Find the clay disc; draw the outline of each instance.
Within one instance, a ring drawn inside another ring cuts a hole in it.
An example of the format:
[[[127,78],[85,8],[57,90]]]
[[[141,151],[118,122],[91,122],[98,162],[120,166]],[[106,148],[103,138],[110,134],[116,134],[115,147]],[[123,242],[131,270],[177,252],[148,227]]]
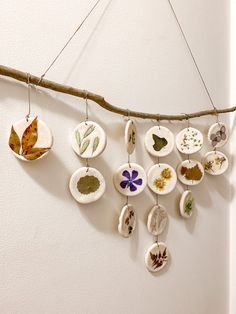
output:
[[[42,120],[37,119],[37,117],[31,117],[33,118],[28,118],[28,122],[25,118],[18,121],[13,124],[9,138],[9,145],[12,151],[16,157],[22,160],[27,161],[31,161],[35,160],[40,159],[45,156],[46,156],[53,144],[53,138],[51,130],[48,127]],[[27,142],[33,144],[33,145],[26,154],[23,148],[26,145],[22,144]],[[32,139],[35,138],[35,140]]]
[[[101,154],[105,148],[107,140],[106,139],[106,135],[104,131],[101,126],[100,126],[96,123],[92,121],[85,121],[77,125],[73,132],[72,137],[72,147],[75,152],[82,158],[93,158]]]
[[[177,148],[181,153],[188,154],[192,154],[197,152],[202,148],[203,144],[203,136],[201,132],[195,128],[189,127],[182,130],[177,134],[176,139],[176,144]]]
[[[130,237],[135,229],[136,225],[136,212],[133,206],[129,204],[128,204],[123,207],[120,215],[119,220],[118,230],[120,234],[124,237]]]
[[[191,186],[199,184],[202,180],[204,176],[204,169],[201,163],[195,160],[185,160],[180,163],[177,168],[177,172],[178,178],[183,184],[187,185],[191,185]]]
[[[221,147],[225,145],[227,141],[229,136],[228,129],[227,129],[225,124],[221,122],[217,122],[210,126],[209,130],[208,131],[208,140],[211,145],[216,148],[217,148]]]
[[[117,190],[122,194],[126,196],[134,196],[139,194],[143,191],[146,186],[147,183],[146,174],[143,168],[139,165],[135,163],[127,163],[118,168],[118,169],[115,173],[113,179],[114,185]]]
[[[166,156],[171,153],[174,147],[174,136],[172,132],[167,128],[162,126],[155,126],[150,129],[147,132],[145,136],[145,146],[147,150],[150,154],[154,156],[161,157]]]
[[[97,200],[104,194],[105,190],[105,186],[106,186],[104,178],[100,172],[97,169],[93,168],[82,167],[75,171],[71,177],[69,184],[70,192],[77,202],[85,204],[87,203],[91,203]]]
[[[147,228],[150,233],[155,236],[160,235],[164,230],[166,226],[168,219],[168,215],[166,209],[161,205],[155,205],[151,210],[148,216],[147,224]]]
[[[220,175],[224,173],[228,168],[229,163],[226,155],[219,151],[210,151],[212,152],[208,152],[204,157],[202,161],[202,164],[204,168],[205,172],[206,172],[211,175]]]
[[[177,181],[177,176],[175,171],[170,165],[162,163],[161,163],[153,165],[149,170],[148,173],[148,185],[151,190],[157,194],[164,195],[169,193],[175,188]]]
[[[194,207],[194,199],[191,191],[189,190],[187,190],[182,193],[179,206],[180,210],[180,213],[182,217],[186,218],[190,218],[192,215]]]
[[[169,258],[169,254],[168,250],[166,246],[163,242],[158,242],[160,243],[154,243],[147,251],[145,257],[145,262],[147,269],[151,272],[157,272],[159,271],[166,266],[167,263]]]
[[[136,141],[136,128],[135,124],[133,120],[128,120],[126,124],[125,131],[125,141],[127,152],[128,154],[132,154],[134,152]]]

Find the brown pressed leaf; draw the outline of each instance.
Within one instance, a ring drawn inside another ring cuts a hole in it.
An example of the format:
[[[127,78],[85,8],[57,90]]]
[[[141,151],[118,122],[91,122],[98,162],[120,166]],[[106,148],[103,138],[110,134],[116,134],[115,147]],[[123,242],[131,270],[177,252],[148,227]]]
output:
[[[37,116],[32,122],[25,130],[22,136],[21,142],[22,144],[22,154],[25,155],[29,154],[36,142],[38,137],[38,125]]]
[[[37,159],[47,152],[50,148],[33,148],[27,153],[29,154],[23,155],[25,159],[30,160],[35,160]]]
[[[12,150],[16,153],[19,154],[20,150],[20,141],[19,137],[16,132],[13,126],[12,125],[11,132],[9,139],[9,145]]]
[[[200,170],[198,165],[196,164],[194,167],[190,168],[187,169],[185,175],[186,179],[190,180],[194,180],[198,181],[201,180],[203,174],[202,174],[201,170]]]

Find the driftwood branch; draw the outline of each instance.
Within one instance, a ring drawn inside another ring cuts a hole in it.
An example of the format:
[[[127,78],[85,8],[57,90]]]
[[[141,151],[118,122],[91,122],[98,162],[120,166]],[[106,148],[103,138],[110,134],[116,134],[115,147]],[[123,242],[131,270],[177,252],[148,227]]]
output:
[[[59,92],[72,95],[78,97],[82,98],[86,98],[95,102],[99,105],[105,109],[114,113],[119,114],[125,116],[129,113],[129,116],[146,119],[165,120],[184,120],[204,116],[209,115],[213,115],[232,112],[236,110],[236,106],[228,108],[223,109],[211,110],[207,110],[191,113],[186,114],[170,115],[156,114],[141,112],[134,111],[120,108],[111,104],[104,99],[104,97],[88,91],[79,89],[69,86],[61,84],[35,76],[30,74],[30,76],[25,72],[20,71],[6,66],[0,65],[0,75],[10,77],[23,82],[27,83],[29,78],[29,83],[34,85],[53,90]]]

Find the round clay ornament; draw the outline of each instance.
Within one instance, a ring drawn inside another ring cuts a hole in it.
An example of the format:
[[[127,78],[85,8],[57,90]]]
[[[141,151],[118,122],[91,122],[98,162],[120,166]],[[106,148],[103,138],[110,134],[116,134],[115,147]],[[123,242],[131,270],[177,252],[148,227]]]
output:
[[[89,158],[93,158],[98,156],[102,153],[106,146],[107,141],[105,132],[104,132],[103,128],[96,123],[92,121],[85,121],[77,125],[73,132],[72,137],[72,147],[75,152],[82,158],[89,159]]]
[[[177,170],[177,174],[178,178],[183,184],[192,186],[194,185],[198,185],[202,180],[204,176],[204,169],[201,163],[195,160],[184,160],[178,165]]]
[[[9,145],[12,151],[16,157],[22,160],[27,161],[31,161],[35,160],[40,159],[46,155],[49,151],[53,144],[53,137],[51,131],[45,123],[41,119],[40,121],[37,117],[33,117],[35,118],[22,119],[12,125],[11,131],[9,139]]]
[[[179,206],[181,216],[185,218],[190,218],[192,215],[194,207],[194,199],[191,191],[189,190],[187,190],[182,193]]]
[[[70,191],[75,200],[80,203],[84,204],[91,203],[99,199],[104,194],[106,185],[105,182],[104,178],[100,172],[97,169],[93,168],[82,167],[75,171],[73,175],[71,177],[69,185]]]
[[[122,194],[126,196],[134,196],[139,194],[143,191],[146,186],[147,183],[146,174],[143,168],[139,165],[135,163],[127,163],[118,168],[118,169],[114,175],[113,179],[115,188]]]
[[[213,151],[206,153],[202,161],[202,164],[204,168],[205,172],[206,172],[211,175],[220,175],[224,173],[228,168],[229,163],[226,155],[219,151]]]
[[[211,145],[216,148],[217,148],[221,147],[225,145],[227,141],[229,136],[228,129],[227,129],[225,124],[221,122],[217,122],[210,126],[209,130],[208,131],[208,140]]]
[[[174,147],[174,136],[172,132],[167,128],[162,126],[154,126],[148,130],[145,136],[145,146],[148,152],[152,155],[157,157],[161,157],[166,156],[171,153]]]
[[[168,250],[166,246],[163,242],[158,242],[160,243],[154,243],[147,251],[145,257],[145,262],[147,269],[151,272],[157,272],[159,271],[166,266],[167,263],[169,258],[169,254]]]
[[[175,170],[169,165],[164,163],[160,163],[154,165],[149,169],[147,177],[148,177],[148,185],[151,190],[157,194],[164,195],[168,194],[168,193],[172,192],[176,185],[177,181],[177,176]]]
[[[147,224],[147,228],[150,233],[155,236],[157,236],[161,234],[164,230],[166,226],[168,219],[168,215],[166,209],[161,205],[155,205],[151,210],[148,216]]]
[[[129,204],[128,204],[123,207],[120,215],[119,220],[118,230],[120,234],[124,237],[130,237],[135,229],[136,225],[136,212],[133,206]]]
[[[195,128],[189,127],[182,130],[177,134],[176,139],[176,144],[177,148],[181,153],[188,154],[192,154],[197,152],[202,148],[203,144],[203,136],[201,132],[197,129]]]
[[[132,154],[134,152],[136,141],[136,128],[135,124],[133,120],[128,120],[126,124],[125,131],[125,141],[127,152],[128,154]]]

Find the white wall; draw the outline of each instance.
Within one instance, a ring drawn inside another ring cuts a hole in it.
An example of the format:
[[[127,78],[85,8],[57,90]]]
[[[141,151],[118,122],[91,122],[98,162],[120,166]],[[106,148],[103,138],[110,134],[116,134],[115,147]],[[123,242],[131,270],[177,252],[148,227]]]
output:
[[[51,127],[55,138],[53,150],[46,158],[32,164],[23,163],[15,159],[7,145],[9,130],[12,122],[24,117],[27,111],[27,91],[25,85],[13,80],[0,77],[0,153],[1,157],[0,168],[0,246],[1,288],[0,314],[111,314],[142,314],[147,313],[176,314],[228,314],[228,266],[229,246],[228,218],[233,189],[229,179],[230,169],[226,175],[218,178],[206,177],[200,186],[193,188],[197,204],[197,210],[193,218],[187,221],[180,218],[177,211],[177,204],[182,188],[180,184],[170,196],[160,198],[170,214],[168,230],[160,239],[166,241],[172,256],[169,268],[157,276],[148,273],[144,264],[144,253],[153,241],[145,226],[147,214],[154,201],[149,190],[132,200],[138,211],[139,220],[138,227],[132,239],[123,239],[117,233],[117,223],[120,210],[125,201],[112,187],[112,172],[127,159],[123,138],[124,122],[123,118],[103,110],[94,103],[90,103],[90,117],[102,125],[108,134],[108,146],[103,155],[92,162],[104,175],[107,182],[107,191],[102,200],[88,206],[81,206],[75,203],[68,190],[68,181],[72,172],[83,164],[73,152],[70,146],[70,134],[77,123],[83,119],[85,106],[82,100],[40,89],[32,93],[32,110]],[[76,37],[47,77],[57,81],[100,93],[113,103],[127,108],[152,112],[173,113],[196,111],[211,107],[167,3],[163,0],[135,1],[104,0],[90,20]],[[10,0],[1,2],[0,19],[0,63],[37,75],[41,74],[94,2],[90,0],[45,1],[22,1]],[[218,0],[172,0],[215,102],[218,107],[228,106],[229,69],[228,64],[228,1]],[[143,145],[144,134],[153,122],[137,120],[139,135],[137,151],[133,159],[148,169],[154,162],[145,151]],[[192,120],[193,125],[206,132],[214,117]],[[176,166],[182,157],[176,152],[163,160]],[[184,123],[166,123],[175,133],[183,127]],[[196,154],[197,159],[211,147],[207,143],[200,155]],[[229,116],[224,116],[224,121],[229,121]]]

